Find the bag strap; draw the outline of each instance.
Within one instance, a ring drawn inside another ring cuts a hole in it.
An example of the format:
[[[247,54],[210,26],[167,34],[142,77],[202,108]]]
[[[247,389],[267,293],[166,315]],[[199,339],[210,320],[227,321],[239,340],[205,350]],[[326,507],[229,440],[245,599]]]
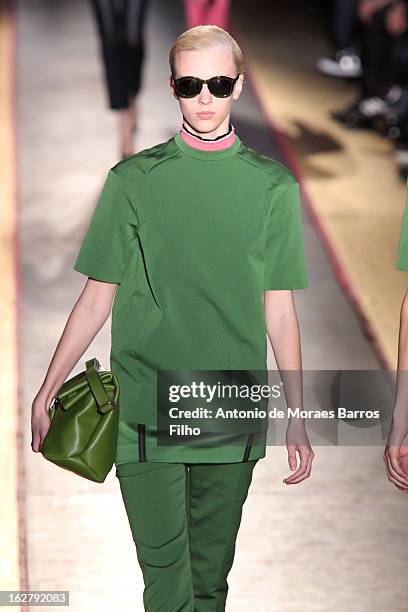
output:
[[[115,402],[109,399],[103,384],[100,378],[98,371],[100,367],[99,361],[95,358],[86,361],[86,377],[97,404],[98,404],[98,411],[104,413],[108,412],[115,406]]]

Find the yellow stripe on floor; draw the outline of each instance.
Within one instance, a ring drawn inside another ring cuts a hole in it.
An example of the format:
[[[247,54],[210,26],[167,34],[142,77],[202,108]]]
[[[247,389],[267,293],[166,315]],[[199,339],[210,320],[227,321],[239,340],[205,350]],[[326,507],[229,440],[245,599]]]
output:
[[[243,24],[237,24],[240,43],[243,47],[246,62],[266,115],[289,142],[302,175],[303,182],[311,204],[351,291],[355,297],[386,363],[392,368],[396,368],[400,306],[408,283],[408,275],[395,270],[401,219],[405,202],[405,184],[398,178],[392,156],[393,147],[388,140],[370,131],[353,131],[343,128],[329,118],[329,110],[341,109],[356,96],[345,81],[322,76],[314,67],[314,59],[307,57],[307,41],[290,40],[277,30],[270,15],[270,22],[261,31],[250,18]]]
[[[13,92],[13,22],[10,8],[6,2],[0,2],[0,188],[1,213],[0,234],[0,268],[1,290],[0,343],[2,357],[0,371],[0,384],[1,394],[0,411],[1,433],[0,456],[1,499],[0,508],[0,537],[2,552],[0,559],[0,590],[20,589],[18,512],[17,497],[17,445],[18,408],[17,387],[16,316],[17,283],[15,253],[16,207],[14,143]]]

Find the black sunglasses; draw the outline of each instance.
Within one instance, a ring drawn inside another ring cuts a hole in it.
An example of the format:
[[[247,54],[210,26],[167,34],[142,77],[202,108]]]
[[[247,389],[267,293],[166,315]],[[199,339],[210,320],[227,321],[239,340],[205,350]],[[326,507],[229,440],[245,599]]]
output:
[[[207,84],[210,93],[216,97],[222,98],[230,96],[233,92],[234,86],[240,75],[238,74],[235,78],[218,75],[205,80],[194,76],[187,76],[175,79],[172,77],[175,86],[175,90],[178,97],[187,98],[192,98],[196,96],[201,92],[203,84]]]

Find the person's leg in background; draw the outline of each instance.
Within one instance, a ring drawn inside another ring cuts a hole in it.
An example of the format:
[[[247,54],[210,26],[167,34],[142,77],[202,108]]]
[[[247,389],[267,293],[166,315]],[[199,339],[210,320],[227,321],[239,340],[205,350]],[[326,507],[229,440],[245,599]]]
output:
[[[333,25],[335,44],[338,50],[344,50],[355,45],[356,43],[356,16],[357,0],[333,0],[333,12],[334,14]]]
[[[143,595],[144,609],[149,612],[195,612],[191,571],[186,512],[186,481],[187,467],[183,464],[132,462],[117,465],[116,471],[138,558],[143,574],[145,586]]]
[[[344,78],[359,78],[362,73],[360,57],[360,30],[357,18],[357,0],[332,0],[331,5],[330,18],[330,28],[332,43],[334,47],[334,53],[328,57],[322,57],[317,60],[317,69],[324,74],[330,76]]]
[[[187,29],[198,25],[213,24],[228,31],[230,30],[230,0],[184,0],[184,4],[186,24]]]
[[[209,7],[207,13],[207,17],[206,24],[214,24],[222,28],[227,31],[230,31],[231,27],[230,18],[230,0],[211,0],[209,3]]]
[[[147,9],[151,0],[127,0],[126,34],[127,50],[127,79],[129,94],[129,103],[128,110],[129,114],[128,123],[130,125],[132,138],[128,151],[124,150],[124,156],[133,152],[133,134],[137,127],[137,119],[138,115],[137,106],[137,97],[142,85],[143,69],[145,58],[145,28]],[[127,124],[125,122],[125,130]]]
[[[363,28],[362,63],[363,67],[362,88],[361,98],[368,98],[374,96],[384,97],[392,84],[393,69],[392,62],[394,40],[385,27],[385,18],[388,7],[387,7],[373,14],[371,25]]]
[[[202,24],[204,19],[205,11],[207,3],[207,0],[184,0],[184,5],[186,28],[188,29]]]
[[[118,112],[121,155],[124,159],[135,151],[133,139],[136,126],[136,97],[141,87],[143,64],[145,55],[144,48],[144,27],[147,7],[150,0],[91,0],[91,4],[96,23],[100,41],[100,49],[104,67],[105,79],[110,109]]]
[[[333,112],[332,117],[341,123],[350,127],[361,127],[373,129],[390,109],[388,95],[395,83],[394,79],[396,72],[395,60],[396,58],[395,51],[396,37],[391,35],[386,26],[386,17],[390,7],[386,6],[373,13],[370,22],[361,24],[362,50],[361,54],[362,70],[361,88],[356,101],[343,110]]]
[[[190,464],[190,474],[189,493],[190,505],[187,509],[191,564],[194,593],[194,612],[224,612],[228,590],[227,577],[234,560],[236,540],[242,516],[242,509],[247,496],[254,468],[258,460],[244,462],[212,464]]]

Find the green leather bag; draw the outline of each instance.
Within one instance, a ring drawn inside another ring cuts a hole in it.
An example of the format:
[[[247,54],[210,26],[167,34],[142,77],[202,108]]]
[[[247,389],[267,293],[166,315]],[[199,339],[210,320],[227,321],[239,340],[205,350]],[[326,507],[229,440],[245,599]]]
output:
[[[103,482],[111,469],[115,460],[119,419],[119,385],[116,376],[110,371],[101,370],[98,359],[86,360],[86,370],[66,381],[58,391],[48,411],[51,421],[49,429],[43,441],[41,452],[46,459],[81,476],[96,482]]]

